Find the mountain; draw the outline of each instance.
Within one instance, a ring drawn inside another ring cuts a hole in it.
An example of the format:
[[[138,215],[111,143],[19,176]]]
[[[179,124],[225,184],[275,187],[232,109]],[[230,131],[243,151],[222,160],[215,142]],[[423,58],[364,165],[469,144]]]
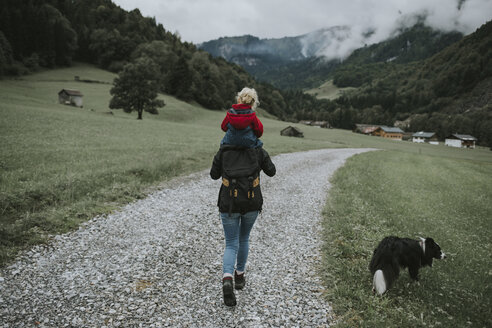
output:
[[[225,37],[203,43],[197,46],[216,57],[222,57],[229,61],[239,65],[259,80],[271,83],[275,86],[283,89],[298,88],[308,88],[316,85],[320,82],[318,77],[327,75],[340,63],[340,59],[327,59],[321,55],[335,42],[342,42],[350,36],[350,27],[336,26],[329,28],[321,29],[310,33],[294,37],[287,37],[276,39],[262,39],[249,35],[237,37]]]
[[[247,71],[260,80],[270,83],[277,87],[284,89],[300,88],[304,89],[318,86],[330,78],[335,69],[341,65],[349,65],[392,61],[402,63],[425,59],[462,38],[462,34],[455,32],[446,33],[434,30],[420,23],[410,28],[399,28],[394,32],[394,36],[387,40],[370,46],[364,46],[364,42],[368,42],[373,31],[366,31],[357,36],[348,26],[337,26],[318,30],[301,36],[276,39],[261,39],[250,35],[239,37],[226,37],[203,43],[197,46],[217,57],[222,57],[241,66]],[[356,45],[363,46],[351,53]]]
[[[336,69],[334,82],[339,86],[350,86],[359,88],[336,100],[346,108],[351,108],[359,123],[393,123],[397,120],[405,122],[403,126],[411,131],[435,131],[441,139],[452,133],[470,134],[478,138],[481,145],[492,145],[492,21],[483,25],[473,33],[454,43],[430,57],[422,60],[399,64],[398,61],[372,62],[352,60],[355,64],[349,63]]]

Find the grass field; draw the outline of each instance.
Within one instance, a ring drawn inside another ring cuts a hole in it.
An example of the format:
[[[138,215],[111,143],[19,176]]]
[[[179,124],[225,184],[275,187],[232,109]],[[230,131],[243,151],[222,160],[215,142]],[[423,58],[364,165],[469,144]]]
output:
[[[333,100],[341,96],[345,92],[356,89],[357,88],[349,87],[343,88],[339,88],[334,85],[332,80],[329,80],[320,86],[306,91],[306,93],[316,96],[319,99],[326,99]]]
[[[347,164],[335,174],[332,180],[333,185],[324,215],[325,246],[323,271],[327,289],[326,294],[340,318],[339,327],[492,327],[492,321],[492,267],[490,262],[492,222],[492,163],[391,151],[378,151],[359,155],[348,160]],[[435,238],[449,258],[435,262],[433,268],[420,269],[420,283],[411,282],[407,271],[402,271],[394,287],[383,297],[372,296],[372,279],[368,267],[372,252],[382,238],[389,235],[414,238],[419,236]]]
[[[115,75],[86,65],[77,65],[70,68],[47,71],[11,80],[0,80],[0,213],[1,217],[0,234],[0,264],[10,260],[20,250],[48,239],[53,234],[69,231],[85,220],[99,214],[108,212],[125,203],[144,196],[149,189],[170,178],[209,167],[213,155],[216,151],[223,133],[219,128],[225,112],[206,110],[163,95],[166,105],[157,116],[144,113],[143,121],[136,121],[136,113],[128,114],[118,110],[110,111],[108,107],[110,96],[109,91]],[[265,126],[264,143],[271,154],[317,148],[346,146],[342,138],[329,138],[321,129],[305,129],[306,139],[281,138],[278,132],[288,124],[270,118],[267,114],[262,119]],[[62,88],[79,89],[84,95],[84,108],[77,108],[58,104],[58,93]],[[74,81],[74,76],[79,76],[80,80],[97,81],[101,83],[87,83]]]
[[[261,118],[265,128],[263,140],[270,155],[320,148],[370,147],[386,150],[355,156],[336,174],[325,215],[326,248],[325,269],[327,296],[342,319],[342,326],[372,326],[382,322],[382,326],[445,326],[450,322],[479,327],[491,324],[485,312],[490,306],[490,240],[492,151],[482,148],[470,150],[394,141],[376,137],[369,137],[342,130],[311,127],[277,121],[264,114]],[[122,205],[144,196],[172,177],[208,168],[224,133],[219,128],[225,112],[208,110],[162,95],[166,105],[157,116],[145,113],[142,121],[136,120],[136,113],[129,114],[116,110],[110,114],[109,105],[111,83],[115,75],[86,65],[77,65],[70,68],[43,72],[13,80],[0,80],[0,266],[10,262],[19,251],[50,239],[52,235],[69,231],[96,215],[110,212]],[[387,234],[413,236],[420,234],[433,236],[450,256],[449,260],[437,263],[432,270],[423,269],[421,284],[404,287],[409,281],[405,274],[385,298],[372,297],[367,265],[372,250],[380,239]],[[84,109],[57,104],[57,92],[63,88],[79,89],[84,95]],[[304,132],[305,138],[280,137],[279,131],[290,124],[298,127]],[[102,83],[74,82],[76,74],[82,80],[98,81]],[[428,309],[432,301],[440,302]]]

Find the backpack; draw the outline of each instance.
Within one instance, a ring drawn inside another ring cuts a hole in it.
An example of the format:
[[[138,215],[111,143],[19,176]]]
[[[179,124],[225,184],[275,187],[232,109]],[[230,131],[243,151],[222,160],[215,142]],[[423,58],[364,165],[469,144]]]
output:
[[[235,149],[224,151],[222,155],[222,185],[221,192],[219,196],[219,207],[222,211],[227,209],[228,213],[237,212],[244,213],[255,210],[260,210],[263,202],[260,187],[260,182],[259,178],[260,168],[256,149],[250,148],[245,149]]]

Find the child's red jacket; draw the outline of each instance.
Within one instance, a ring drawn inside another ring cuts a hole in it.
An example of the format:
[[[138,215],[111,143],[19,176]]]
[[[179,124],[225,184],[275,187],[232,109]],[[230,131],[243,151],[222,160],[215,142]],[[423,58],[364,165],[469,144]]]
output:
[[[251,106],[243,104],[233,104],[231,110],[229,110],[221,125],[221,129],[226,133],[228,129],[227,124],[231,123],[230,124],[236,129],[242,130],[250,126],[258,138],[262,136],[263,132],[263,126],[261,122],[257,117],[255,112],[251,110]]]

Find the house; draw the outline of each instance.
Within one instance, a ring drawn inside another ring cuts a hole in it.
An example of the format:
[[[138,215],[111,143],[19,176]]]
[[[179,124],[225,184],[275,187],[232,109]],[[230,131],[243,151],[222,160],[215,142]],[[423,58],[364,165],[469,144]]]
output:
[[[413,132],[404,132],[402,136],[402,140],[405,141],[412,141],[412,138]]]
[[[421,132],[417,132],[412,135],[412,141],[416,143],[427,143],[435,145],[438,145],[439,143],[436,133],[432,132],[428,132],[420,131]]]
[[[390,139],[395,140],[399,140],[400,142],[403,138],[403,135],[404,131],[399,128],[395,127],[380,126],[372,132],[372,135]]]
[[[379,125],[361,124],[356,124],[354,129],[353,132],[360,133],[368,135],[371,135],[376,129],[380,127]]]
[[[64,89],[62,89],[58,94],[59,103],[61,104],[70,105],[78,107],[83,107],[83,98],[82,100],[83,95],[80,91],[76,90]]]
[[[476,138],[470,135],[454,134],[451,135],[445,138],[445,145],[448,146],[462,148],[475,148],[475,144],[477,140]]]
[[[280,131],[281,136],[287,136],[302,137],[300,138],[304,137],[302,130],[301,132],[298,128],[291,126],[289,126]]]
[[[323,128],[330,128],[330,126],[328,122],[326,121],[313,121],[315,122],[311,122],[311,126],[317,126]]]
[[[331,128],[331,127],[327,121],[314,121],[302,120],[298,122],[301,124],[303,124],[312,126],[316,126],[324,128]]]

